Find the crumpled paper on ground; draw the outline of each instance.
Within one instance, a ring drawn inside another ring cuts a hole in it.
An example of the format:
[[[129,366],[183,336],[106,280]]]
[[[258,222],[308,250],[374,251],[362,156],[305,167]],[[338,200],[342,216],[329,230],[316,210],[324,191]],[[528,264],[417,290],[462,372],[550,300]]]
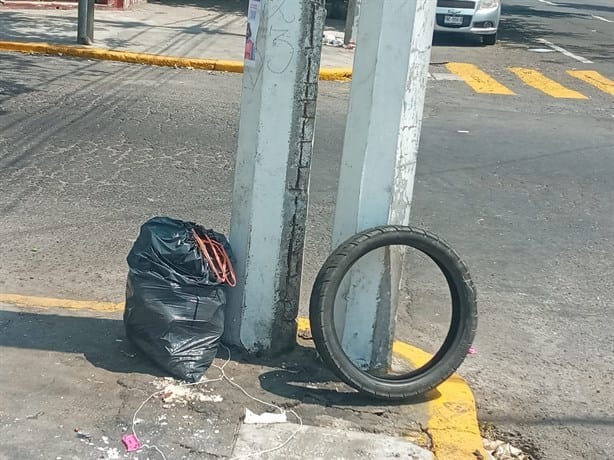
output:
[[[253,412],[246,408],[245,413],[244,423],[249,424],[264,424],[283,423],[287,422],[287,417],[285,412],[281,413],[264,413],[259,415]]]

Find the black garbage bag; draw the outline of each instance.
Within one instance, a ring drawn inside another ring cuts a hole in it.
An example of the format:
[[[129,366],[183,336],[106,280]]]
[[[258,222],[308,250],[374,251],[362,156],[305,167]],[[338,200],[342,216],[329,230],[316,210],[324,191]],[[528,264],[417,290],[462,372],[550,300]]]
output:
[[[225,286],[217,278],[199,249],[192,232],[194,228],[200,237],[207,236],[221,244],[232,260],[231,250],[227,240],[223,235],[192,223],[165,217],[155,217],[143,224],[140,233],[127,258],[129,268],[124,316],[124,323],[128,339],[147,356],[172,375],[190,382],[198,381],[214,360],[223,331],[226,300]]]

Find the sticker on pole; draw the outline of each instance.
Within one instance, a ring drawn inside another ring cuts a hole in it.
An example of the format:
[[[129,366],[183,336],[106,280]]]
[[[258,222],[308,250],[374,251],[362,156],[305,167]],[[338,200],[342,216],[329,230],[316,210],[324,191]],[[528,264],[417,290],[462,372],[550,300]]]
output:
[[[261,0],[250,0],[248,10],[248,20],[246,34],[245,50],[244,55],[245,61],[245,65],[254,67],[256,59],[256,38],[260,21],[261,7]]]

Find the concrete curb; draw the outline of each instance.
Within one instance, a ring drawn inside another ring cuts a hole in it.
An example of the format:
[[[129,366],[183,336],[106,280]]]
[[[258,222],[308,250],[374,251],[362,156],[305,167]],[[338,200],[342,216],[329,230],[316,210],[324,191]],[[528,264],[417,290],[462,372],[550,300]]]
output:
[[[474,396],[467,382],[457,374],[453,374],[449,379],[437,387],[438,397],[427,400],[427,407],[429,418],[427,427],[433,446],[433,452],[438,460],[475,460],[479,458],[487,458],[479,428]],[[431,355],[415,347],[399,341],[395,341],[392,351],[418,367],[423,365],[431,359]],[[302,331],[310,329],[309,320],[305,318],[298,318],[298,330]]]
[[[217,59],[207,59],[176,57],[151,54],[72,45],[62,45],[43,43],[0,41],[0,50],[36,54],[42,54],[75,57],[159,66],[199,69],[203,70],[242,73],[244,68],[243,62]],[[349,81],[352,76],[352,68],[330,68],[320,70],[320,79],[334,81]]]
[[[439,396],[429,400],[427,404],[429,419],[427,426],[428,432],[432,440],[434,454],[438,460],[475,460],[479,458],[487,458],[483,445],[478,423],[474,396],[469,386],[463,378],[455,374],[437,388]],[[63,299],[7,294],[0,294],[0,303],[4,303],[22,307],[60,308],[76,310],[87,310],[99,312],[119,312],[124,310],[124,303],[67,300]],[[394,347],[394,352],[416,365],[421,365],[431,359],[429,354],[408,344],[396,341]],[[298,331],[308,331],[310,327],[308,318],[298,318]]]

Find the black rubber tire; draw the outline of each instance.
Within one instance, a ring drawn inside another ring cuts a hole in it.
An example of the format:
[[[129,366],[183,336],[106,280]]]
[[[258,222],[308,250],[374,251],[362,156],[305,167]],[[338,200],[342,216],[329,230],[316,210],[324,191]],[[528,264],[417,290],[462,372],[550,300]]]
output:
[[[484,35],[482,37],[482,41],[484,45],[490,46],[495,45],[495,44],[497,40],[497,34],[495,33],[496,34]]]
[[[317,350],[325,363],[342,380],[359,391],[377,398],[389,400],[402,400],[424,394],[446,380],[460,365],[466,356],[474,338],[477,326],[477,307],[475,290],[467,268],[458,255],[449,245],[432,233],[417,228],[398,226],[383,226],[364,231],[353,236],[338,247],[327,259],[318,274],[310,297],[310,315],[311,331]],[[450,328],[440,349],[427,364],[405,376],[384,378],[367,373],[356,366],[346,355],[334,329],[334,302],[342,280],[354,263],[370,251],[389,245],[405,245],[419,250],[431,258],[438,266],[446,278],[452,299],[452,309]]]

